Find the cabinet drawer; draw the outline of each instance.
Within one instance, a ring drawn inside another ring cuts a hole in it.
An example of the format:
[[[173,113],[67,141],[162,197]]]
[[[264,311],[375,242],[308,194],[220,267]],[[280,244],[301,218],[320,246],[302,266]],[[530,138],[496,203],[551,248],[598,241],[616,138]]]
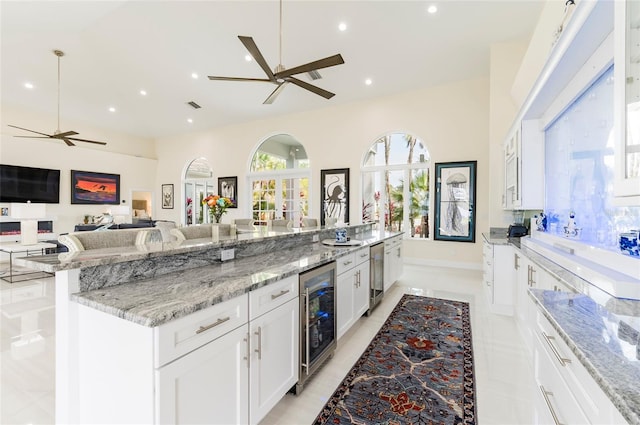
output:
[[[336,274],[339,275],[351,269],[356,266],[355,257],[355,253],[352,253],[336,259]]]
[[[589,420],[577,402],[573,394],[573,389],[569,387],[560,374],[555,364],[557,363],[553,355],[548,352],[545,342],[538,336],[534,343],[534,357],[536,381],[536,390],[538,401],[535,406],[538,411],[536,416],[540,419],[551,416],[552,421],[547,422],[542,420],[538,423],[583,424],[589,424]]]
[[[593,423],[625,423],[620,414],[606,395],[559,334],[539,309],[536,309],[536,326],[535,330],[538,342],[546,352],[549,358],[557,369],[559,374],[570,390],[581,408]]]
[[[354,254],[356,266],[361,264],[369,261],[370,257],[370,252],[369,248],[365,248],[357,251]]]
[[[249,293],[249,305],[250,319],[254,319],[267,312],[293,299],[298,297],[299,289],[299,278],[297,274],[288,277],[277,282],[267,285]]]
[[[242,295],[179,319],[154,328],[154,336],[156,340],[155,360],[155,367],[157,368],[209,342],[248,322],[248,295]]]

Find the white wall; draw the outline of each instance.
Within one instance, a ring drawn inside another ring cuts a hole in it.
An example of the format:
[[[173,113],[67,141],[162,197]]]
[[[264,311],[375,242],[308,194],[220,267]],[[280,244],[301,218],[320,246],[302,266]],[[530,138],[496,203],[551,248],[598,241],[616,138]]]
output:
[[[84,214],[99,215],[108,210],[109,205],[70,205],[71,192],[70,169],[120,174],[121,190],[120,195],[125,204],[130,206],[130,194],[133,189],[152,191],[156,189],[155,180],[158,160],[87,148],[78,143],[76,147],[68,147],[61,141],[46,139],[26,139],[14,137],[6,131],[6,121],[3,121],[0,143],[0,162],[6,164],[61,169],[60,204],[47,204],[47,216],[54,220],[54,232],[59,234],[73,231],[74,225],[82,222]],[[43,122],[34,122],[26,128],[42,128]],[[92,138],[94,133],[81,134],[81,137]],[[135,139],[130,137],[126,140],[136,143]],[[8,203],[2,203],[0,206],[7,207]],[[154,206],[154,211],[158,210],[160,206]]]
[[[213,167],[215,177],[238,175],[239,210],[229,212],[225,220],[237,217],[248,217],[250,210],[246,173],[251,155],[256,147],[269,136],[280,133],[291,134],[304,145],[311,162],[313,195],[312,216],[319,216],[319,181],[321,169],[350,168],[350,222],[359,222],[361,206],[359,169],[364,153],[376,139],[387,132],[398,131],[414,134],[427,144],[433,162],[478,160],[476,218],[477,216],[476,244],[435,241],[406,241],[405,256],[434,261],[457,261],[479,265],[481,261],[481,232],[488,230],[489,210],[489,87],[487,79],[477,79],[423,89],[366,102],[359,102],[211,130],[158,140],[156,147],[158,158],[158,184],[173,183],[176,190],[176,208],[172,210],[156,210],[156,218],[180,221],[181,176],[187,163],[197,157],[205,157]]]

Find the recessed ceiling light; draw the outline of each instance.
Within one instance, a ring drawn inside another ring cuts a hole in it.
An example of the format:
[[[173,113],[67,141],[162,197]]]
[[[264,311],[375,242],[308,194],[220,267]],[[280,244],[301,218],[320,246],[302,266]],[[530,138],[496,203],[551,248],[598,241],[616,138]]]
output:
[[[365,84],[367,85],[371,85],[372,83],[372,79],[368,78],[365,80]]]
[[[341,31],[346,31],[347,27],[347,24],[345,22],[341,22],[340,24],[339,22],[338,29]]]
[[[438,9],[436,5],[431,5],[427,8],[427,12],[431,14],[432,14],[436,13]]]
[[[140,95],[145,96],[147,95],[147,92],[144,90],[140,90]]]
[[[188,117],[187,122],[191,124],[192,122],[193,124],[193,119],[189,118]]]
[[[114,107],[110,107],[108,108],[109,112],[115,112],[116,110],[116,108]]]
[[[252,56],[250,54],[246,54],[248,55],[245,55],[245,60],[248,62],[252,61]]]
[[[33,89],[34,87],[34,85],[33,84],[29,82],[25,82],[24,85],[25,88],[29,89]]]
[[[193,79],[197,79],[199,78],[198,74],[194,72],[194,73],[191,74],[191,76]]]

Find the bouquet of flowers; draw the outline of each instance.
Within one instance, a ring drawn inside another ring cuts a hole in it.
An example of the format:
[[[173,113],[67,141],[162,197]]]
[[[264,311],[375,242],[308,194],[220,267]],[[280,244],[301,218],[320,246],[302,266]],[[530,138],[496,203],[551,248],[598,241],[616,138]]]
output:
[[[222,216],[233,203],[231,199],[227,197],[222,197],[218,195],[209,195],[203,199],[202,203],[208,207],[210,216],[212,217],[211,223],[215,218],[215,223],[219,223]]]

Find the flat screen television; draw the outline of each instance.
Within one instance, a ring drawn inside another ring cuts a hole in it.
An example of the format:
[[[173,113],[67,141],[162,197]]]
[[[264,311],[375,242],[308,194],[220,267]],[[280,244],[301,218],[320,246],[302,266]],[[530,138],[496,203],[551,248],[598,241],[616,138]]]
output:
[[[0,202],[19,202],[46,203],[56,204],[59,203],[60,188],[60,170],[28,167],[0,164]]]

